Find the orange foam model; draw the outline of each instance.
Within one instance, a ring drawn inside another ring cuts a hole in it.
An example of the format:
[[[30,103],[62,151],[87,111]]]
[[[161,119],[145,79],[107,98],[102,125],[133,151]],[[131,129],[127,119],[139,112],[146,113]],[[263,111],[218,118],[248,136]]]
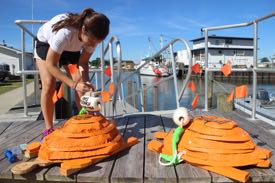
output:
[[[28,151],[39,150],[38,156],[36,160],[17,164],[10,170],[15,174],[22,174],[27,173],[34,169],[37,166],[43,166],[54,163],[61,163],[60,173],[67,176],[99,161],[134,145],[138,142],[137,138],[131,136],[125,141],[117,129],[115,124],[109,121],[100,114],[94,115],[84,114],[82,115],[78,115],[71,118],[61,127],[55,130],[55,131],[44,138],[42,143],[33,143],[28,146]]]
[[[252,165],[259,167],[268,167],[272,164],[269,159],[272,155],[272,151],[257,146],[252,140],[248,133],[238,126],[236,122],[228,119],[212,116],[199,116],[192,119],[185,129],[177,145],[177,150],[176,154],[184,161],[198,167],[217,173],[242,182],[246,182],[249,178],[249,172],[237,169],[237,167]],[[165,154],[171,156],[174,154],[172,150],[172,142],[173,130],[167,133],[163,132],[156,132],[155,137],[159,139],[163,139],[163,141],[153,140],[148,144],[148,149],[161,154]]]

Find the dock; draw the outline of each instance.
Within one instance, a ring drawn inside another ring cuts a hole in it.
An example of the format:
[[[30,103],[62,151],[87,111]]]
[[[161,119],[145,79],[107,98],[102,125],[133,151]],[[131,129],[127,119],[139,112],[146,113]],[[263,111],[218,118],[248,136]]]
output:
[[[158,164],[158,154],[148,150],[147,145],[153,138],[153,133],[157,131],[168,131],[176,127],[171,119],[172,111],[161,111],[155,114],[148,114],[122,115],[115,118],[119,130],[125,138],[132,136],[139,138],[139,143],[129,149],[106,159],[79,172],[68,177],[64,176],[59,173],[59,166],[55,165],[44,168],[38,168],[30,173],[23,175],[16,175],[12,174],[11,169],[16,163],[11,164],[4,156],[4,149],[24,143],[29,143],[35,141],[41,140],[41,132],[44,128],[44,124],[43,120],[25,121],[4,122],[0,123],[0,141],[1,145],[0,150],[0,183],[13,182],[37,182],[41,181],[48,182],[235,182],[225,177],[193,166],[186,163],[182,163],[178,165],[165,167]],[[260,120],[250,120],[248,115],[238,110],[225,114],[217,112],[217,110],[213,110],[206,112],[198,109],[192,112],[192,116],[208,115],[212,115],[224,117],[236,121],[240,127],[246,130],[250,135],[258,146],[267,148],[275,152],[275,127],[268,124]],[[275,166],[273,165],[268,169],[249,167],[244,167],[240,169],[250,172],[250,182],[275,182]],[[60,120],[54,127],[62,125],[67,120]],[[275,163],[275,158],[273,155],[270,160]]]

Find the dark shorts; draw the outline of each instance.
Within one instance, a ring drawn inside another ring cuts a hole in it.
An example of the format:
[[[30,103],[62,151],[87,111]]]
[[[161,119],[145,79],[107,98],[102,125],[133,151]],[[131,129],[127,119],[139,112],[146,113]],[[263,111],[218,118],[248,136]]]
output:
[[[74,52],[67,51],[63,51],[63,53],[61,55],[59,62],[59,66],[71,64],[78,64],[80,56],[80,51]],[[49,44],[47,43],[42,42],[37,39],[36,40],[36,45],[35,49],[37,56],[43,60],[46,60],[47,53],[49,48]]]

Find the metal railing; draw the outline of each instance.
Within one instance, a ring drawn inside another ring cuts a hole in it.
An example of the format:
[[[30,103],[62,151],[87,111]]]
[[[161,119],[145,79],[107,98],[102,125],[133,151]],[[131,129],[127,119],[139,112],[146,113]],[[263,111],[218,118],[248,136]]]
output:
[[[121,75],[121,68],[122,54],[121,45],[119,40],[117,36],[112,36],[109,41],[106,48],[104,50],[104,44],[102,41],[101,52],[101,90],[103,91],[105,88],[105,84],[107,84],[105,81],[104,83],[105,64],[105,59],[104,59],[108,52],[109,52],[110,65],[111,69],[111,77],[110,79],[113,84],[114,82],[114,64],[113,47],[114,42],[116,46],[117,60],[117,69],[116,82],[119,83],[115,85],[115,89],[112,101],[112,110],[113,114],[112,116],[116,115],[116,107],[117,97],[119,93],[119,86]],[[104,111],[104,115],[105,113],[105,109],[103,109]]]
[[[34,40],[36,36],[29,30],[24,26],[27,24],[42,24],[46,22],[46,20],[38,20],[40,21],[32,20],[17,20],[16,19],[15,24],[20,27],[21,31],[21,42],[22,60],[22,66],[21,71],[17,71],[19,72],[17,73],[22,75],[23,97],[24,115],[24,116],[28,116],[27,103],[27,89],[26,85],[27,85],[26,79],[26,75],[32,74],[30,75],[35,75],[35,82],[34,89],[35,101],[38,97],[37,98],[38,94],[38,71],[36,70],[25,70],[25,53],[26,55],[25,47],[26,49],[25,34],[27,33],[32,37],[33,41],[32,41],[34,46]]]
[[[44,20],[16,20],[14,24],[18,25],[21,31],[21,40],[22,62],[22,68],[17,73],[22,75],[22,80],[23,80],[22,84],[23,88],[23,95],[24,115],[28,117],[27,95],[27,88],[26,75],[35,75],[35,82],[34,91],[35,99],[37,99],[38,94],[38,70],[26,70],[25,67],[25,63],[26,59],[25,57],[26,51],[26,47],[25,34],[27,33],[32,37],[33,45],[34,48],[34,42],[36,35],[35,35],[24,25],[31,24],[29,25],[38,24],[43,24],[48,21]],[[104,80],[105,62],[104,58],[109,52],[110,60],[110,64],[112,73],[111,80],[113,83],[114,79],[114,74],[113,48],[113,43],[117,44],[116,45],[116,50],[118,59],[118,67],[117,82],[121,81],[120,80],[121,60],[121,46],[119,40],[117,36],[112,36],[109,41],[107,46],[104,50],[104,44],[102,41],[101,46],[101,69],[98,69],[94,71],[97,72],[101,72],[101,90],[103,91],[107,82],[105,84]],[[112,102],[113,110],[113,114],[115,113],[115,109],[116,101],[118,90],[119,89],[116,85]],[[102,110],[105,111],[105,109]]]
[[[254,26],[253,35],[254,33],[253,44],[253,54],[254,52],[253,59],[253,67],[251,70],[250,68],[246,69],[238,69],[232,68],[232,71],[241,71],[239,72],[253,71],[253,81],[252,102],[252,113],[251,118],[255,120],[256,112],[256,99],[257,79],[257,72],[275,72],[275,69],[263,69],[257,68],[258,46],[258,23],[265,20],[275,16],[275,12],[274,12],[267,15],[254,20],[250,22],[237,24],[225,25],[221,26],[213,27],[202,28],[202,32],[203,30],[205,34],[205,109],[203,110],[207,111],[209,110],[208,103],[208,72],[216,71],[220,71],[216,69],[212,69],[208,67],[208,32],[211,31],[216,30],[220,30],[232,28],[246,27],[252,25]]]
[[[174,81],[174,88],[176,99],[176,104],[177,108],[180,107],[180,102],[182,98],[184,92],[191,77],[192,69],[192,63],[191,50],[187,42],[183,39],[178,38],[180,39],[175,39],[170,42],[162,48],[156,53],[151,57],[148,57],[144,59],[145,62],[140,66],[132,73],[121,81],[121,85],[122,89],[121,88],[122,94],[122,98],[124,102],[126,97],[127,98],[132,96],[132,94],[124,97],[123,86],[122,88],[123,83],[131,77],[137,74],[138,78],[138,84],[140,89],[136,92],[140,94],[140,102],[142,110],[143,113],[144,111],[143,96],[142,92],[143,90],[141,86],[142,86],[140,75],[140,69],[147,65],[149,62],[158,57],[167,49],[171,49],[170,50],[172,65],[173,74],[164,79],[160,81],[155,83],[153,86],[147,87],[145,88],[148,89],[168,80],[173,79]],[[178,90],[177,78],[176,71],[176,62],[174,56],[173,47],[175,43],[176,43],[179,42],[183,43],[185,48],[186,48],[188,55],[189,65],[187,74],[182,88],[180,92]]]

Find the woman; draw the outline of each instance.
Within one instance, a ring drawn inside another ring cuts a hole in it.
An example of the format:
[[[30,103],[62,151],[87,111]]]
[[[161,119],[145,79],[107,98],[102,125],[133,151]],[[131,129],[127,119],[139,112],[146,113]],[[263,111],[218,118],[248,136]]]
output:
[[[79,14],[70,13],[57,15],[40,27],[37,34],[36,44],[34,53],[42,84],[41,101],[41,107],[45,122],[46,129],[43,133],[44,137],[53,131],[53,120],[54,104],[52,100],[55,90],[56,79],[60,80],[76,91],[76,98],[79,108],[79,99],[83,93],[94,89],[89,81],[88,62],[96,46],[105,39],[109,32],[109,19],[104,15],[95,11],[90,8],[88,8]],[[69,73],[68,64],[75,64],[78,68],[75,72]],[[60,69],[59,66],[63,66],[69,75],[64,74]]]

